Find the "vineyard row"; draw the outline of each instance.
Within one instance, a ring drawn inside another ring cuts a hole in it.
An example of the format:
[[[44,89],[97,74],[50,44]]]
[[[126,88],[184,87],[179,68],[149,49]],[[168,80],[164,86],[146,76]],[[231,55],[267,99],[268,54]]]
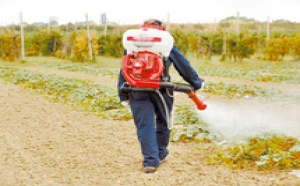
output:
[[[252,56],[256,54],[256,58],[275,61],[283,60],[285,56],[292,56],[294,60],[300,59],[300,34],[297,33],[285,34],[277,32],[273,32],[268,40],[264,33],[254,32],[241,32],[238,36],[234,33],[228,33],[220,29],[214,33],[202,33],[190,31],[178,28],[170,31],[174,39],[177,46],[183,54],[191,53],[196,54],[197,58],[204,57],[209,59],[214,55],[220,55],[220,61],[230,60],[239,61]],[[78,61],[82,62],[91,60],[89,53],[89,42],[91,43],[92,53],[92,60],[95,60],[97,55],[116,57],[122,57],[123,53],[122,38],[122,32],[106,34],[104,35],[92,29],[90,40],[88,40],[88,35],[85,29],[70,31],[72,32],[64,32],[54,28],[50,30],[42,29],[26,33],[25,31],[25,52],[26,56],[54,56],[60,58],[69,59],[73,61]],[[21,44],[20,32],[13,30],[5,29],[0,32],[0,58],[6,61],[14,61],[20,58]]]

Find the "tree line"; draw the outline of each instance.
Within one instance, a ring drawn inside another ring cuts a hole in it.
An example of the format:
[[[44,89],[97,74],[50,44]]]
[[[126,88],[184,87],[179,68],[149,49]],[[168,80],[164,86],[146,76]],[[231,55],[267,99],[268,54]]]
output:
[[[269,38],[266,37],[266,33],[261,31],[256,32],[247,30],[243,30],[238,34],[225,28],[223,23],[223,28],[221,27],[213,31],[201,31],[198,25],[194,25],[194,29],[187,29],[179,25],[170,30],[176,44],[183,54],[191,53],[196,55],[199,58],[204,58],[209,59],[214,55],[220,56],[220,61],[232,60],[233,61],[239,61],[254,55],[259,59],[277,61],[284,60],[284,56],[292,56],[294,60],[300,60],[300,34],[296,32],[272,31]],[[136,25],[130,25],[126,27],[119,27],[109,26],[107,34],[103,34],[103,27],[99,26],[91,27],[91,39],[88,41],[87,32],[84,25],[66,25],[58,27],[51,27],[25,26],[25,52],[26,56],[54,56],[60,58],[69,59],[73,61],[89,61],[89,41],[92,45],[93,61],[98,55],[114,57],[122,57],[123,53],[122,39],[122,35],[125,30],[131,28],[136,28]],[[21,47],[20,34],[20,30],[18,26],[10,27],[0,28],[0,58],[6,61],[16,61],[20,56]]]

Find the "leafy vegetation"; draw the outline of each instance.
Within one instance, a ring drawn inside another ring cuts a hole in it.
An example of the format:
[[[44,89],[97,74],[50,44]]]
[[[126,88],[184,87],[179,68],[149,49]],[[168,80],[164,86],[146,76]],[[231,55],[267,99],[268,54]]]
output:
[[[257,168],[258,170],[283,169],[300,169],[300,142],[298,139],[283,135],[277,134],[261,134],[260,136],[252,137],[239,142],[218,148],[217,152],[209,157],[207,161],[211,164],[222,164],[232,169],[248,169]],[[171,132],[171,142],[215,142],[221,140],[221,136],[210,132],[207,128],[207,124],[200,120],[197,116],[196,112],[189,105],[176,105],[173,115],[174,119],[174,128]]]
[[[205,85],[205,89],[202,91],[212,94],[216,95],[220,95],[229,98],[237,98],[264,97],[269,97],[279,95],[281,92],[277,90],[273,89],[272,90],[264,89],[254,85],[244,84],[240,85],[236,84],[227,84],[222,82],[216,83],[207,82]]]
[[[209,76],[213,76],[233,78],[243,79],[252,81],[257,82],[293,82],[300,83],[300,77],[298,69],[295,69],[291,64],[289,65],[269,65],[265,64],[267,65],[243,65],[235,66],[231,65],[225,66],[226,65],[218,66],[214,66],[204,65],[198,70],[201,74]]]
[[[25,43],[27,52],[26,55],[29,56],[36,56],[40,55],[47,56],[54,56],[56,52],[61,50],[63,46],[63,35],[57,30],[45,31],[47,30],[42,30],[38,32],[34,32],[30,37],[27,37]]]
[[[124,120],[128,120],[132,118],[130,113],[120,103],[117,97],[117,92],[115,90],[95,84],[89,81],[64,78],[53,75],[49,75],[37,73],[28,70],[6,67],[0,67],[0,77],[7,81],[11,82],[15,84],[20,84],[25,87],[23,88],[32,89],[40,93],[45,94],[49,97],[56,101],[74,106],[76,108],[91,112],[96,112],[99,116],[107,119]]]
[[[261,136],[254,137],[233,146],[228,146],[227,150],[219,151],[208,159],[208,162],[212,164],[223,164],[233,169],[248,168],[255,167],[260,170],[271,169],[300,169],[300,141],[294,138],[282,135],[274,134],[265,134]]]
[[[80,72],[93,75],[102,75],[114,77],[118,77],[117,76],[119,73],[119,71],[114,69],[110,69],[104,68],[106,69],[101,68],[97,68],[88,66],[74,65],[75,64],[68,65],[61,64],[57,65],[45,65],[43,66],[56,68],[60,70],[65,70],[73,72]]]
[[[104,56],[117,57],[122,57],[124,51],[122,43],[122,34],[120,33],[118,34],[103,35],[98,39],[98,43],[100,47],[99,53]]]
[[[233,24],[227,20],[220,21],[218,28],[211,30],[212,26],[217,26],[212,24],[178,25],[174,24],[169,31],[174,37],[175,43],[184,54],[189,53],[196,54],[199,58],[205,56],[205,58],[210,59],[212,55],[221,55],[220,61],[241,61],[246,58],[260,54],[257,58],[262,59],[276,61],[281,61],[287,56],[291,56],[297,61],[300,57],[300,36],[298,32],[299,25],[295,23],[282,22],[274,23],[278,29],[271,30],[270,38],[266,38],[265,32],[259,30],[262,26],[260,22],[255,23],[250,19],[244,19],[245,23],[241,25],[241,33],[237,36]],[[34,55],[55,56],[61,58],[66,58],[82,62],[89,61],[89,52],[87,34],[84,25],[77,25],[70,24],[57,27],[33,26],[29,25],[25,27],[25,48],[26,56]],[[122,57],[123,53],[122,38],[122,33],[129,28],[138,28],[138,25],[112,26],[108,26],[108,33],[104,33],[102,26],[91,25],[91,37],[93,61],[98,54],[103,56]],[[0,55],[3,59],[13,61],[17,59],[20,55],[15,51],[20,45],[20,26],[11,26],[9,27],[0,27]],[[8,38],[16,38],[14,40]],[[271,29],[273,27],[271,22]]]
[[[10,62],[14,61],[21,56],[21,39],[19,35],[10,30],[5,30],[4,32],[0,33],[0,58],[1,58],[6,61],[10,61]]]
[[[172,114],[172,118],[174,127],[171,132],[171,135],[170,140],[173,142],[188,142],[192,141],[197,142],[210,142],[218,139],[219,137],[218,135],[210,132],[207,128],[207,124],[198,117],[195,109],[188,105],[176,105]]]
[[[255,97],[264,97],[279,96],[281,95],[281,91],[274,89],[265,89],[257,86],[246,84],[231,84],[222,82],[216,83],[210,82],[206,82],[205,89],[203,89],[203,91],[210,94],[219,95],[229,98],[241,98],[248,97],[246,98]],[[113,77],[117,77],[120,71],[113,69],[94,68],[92,67],[79,65],[75,65],[71,64],[72,65],[43,65],[47,67],[52,67],[56,68],[60,70],[64,70],[76,72],[80,72],[95,75],[105,75]],[[227,73],[220,73],[220,71],[216,70],[214,70],[216,74],[225,76],[226,78]],[[238,69],[234,72],[238,73]],[[229,74],[230,69],[227,69]],[[212,73],[208,74],[212,76]],[[207,74],[204,73],[206,76],[208,73]],[[233,75],[233,77],[237,77],[235,76]],[[241,77],[240,74],[239,77]],[[271,74],[270,77],[272,77]],[[210,71],[205,71],[208,72]]]
[[[119,103],[116,90],[110,89],[94,83],[90,81],[65,78],[53,75],[48,75],[22,69],[9,67],[0,67],[0,77],[10,82],[21,85],[28,89],[36,91],[49,97],[56,101],[74,106],[75,108],[96,113],[99,117],[110,120],[128,120],[132,119],[130,112]],[[234,169],[247,168],[251,168],[255,167],[261,170],[268,169],[299,169],[299,141],[291,137],[269,134],[254,137],[240,143],[231,145],[224,149],[224,145],[219,147],[219,151],[208,159],[209,163],[214,164],[223,164]],[[205,64],[195,64],[199,69],[200,74],[211,76],[227,77],[244,79],[259,82],[261,77],[261,82],[268,82],[287,83],[285,82],[299,83],[298,67],[298,63],[279,63],[259,65],[250,65],[245,62],[238,64],[218,63],[218,66],[213,66],[209,63]],[[208,130],[207,124],[199,119],[195,110],[190,105],[175,105],[172,117],[173,119],[174,128],[171,132],[171,142],[213,142],[222,138],[218,135]],[[118,73],[116,66],[120,64],[120,59],[101,59],[100,63],[86,63],[85,65],[72,63],[65,60],[54,58],[48,61],[40,61],[33,57],[32,60],[24,65],[34,65],[76,72],[80,72],[95,75],[106,75],[116,78]],[[235,84],[206,82],[205,92],[209,94],[220,95],[229,98],[258,97],[275,97],[283,94],[277,90],[271,90],[247,84]],[[5,64],[12,67],[11,63]]]
[[[69,45],[71,51],[68,55],[67,50],[66,48],[65,51],[61,51],[64,58],[69,58],[73,61],[80,61],[82,62],[87,61],[91,61],[89,54],[89,42],[91,45],[92,61],[95,61],[95,58],[99,51],[100,46],[97,44],[98,36],[93,32],[91,33],[91,37],[90,41],[88,39],[87,31],[85,30],[78,30],[80,31],[75,31],[71,32],[70,37],[69,35],[67,46]]]

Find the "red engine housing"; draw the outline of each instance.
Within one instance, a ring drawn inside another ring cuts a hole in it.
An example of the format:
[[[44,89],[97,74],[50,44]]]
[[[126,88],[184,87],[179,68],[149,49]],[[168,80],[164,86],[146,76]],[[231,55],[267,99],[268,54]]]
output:
[[[122,72],[125,79],[131,86],[139,88],[157,88],[157,90],[160,86],[160,78],[163,72],[164,68],[163,62],[161,56],[158,55],[154,53],[147,51],[142,51],[138,52],[132,53],[126,55],[123,57],[122,66]]]

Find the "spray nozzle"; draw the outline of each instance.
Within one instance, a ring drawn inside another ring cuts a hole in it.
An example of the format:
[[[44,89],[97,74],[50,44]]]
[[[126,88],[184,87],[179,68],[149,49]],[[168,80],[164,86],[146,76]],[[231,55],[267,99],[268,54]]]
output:
[[[204,110],[208,107],[207,106],[197,95],[194,91],[190,91],[192,92],[188,93],[188,95],[194,102],[197,106],[197,109],[200,110]]]

